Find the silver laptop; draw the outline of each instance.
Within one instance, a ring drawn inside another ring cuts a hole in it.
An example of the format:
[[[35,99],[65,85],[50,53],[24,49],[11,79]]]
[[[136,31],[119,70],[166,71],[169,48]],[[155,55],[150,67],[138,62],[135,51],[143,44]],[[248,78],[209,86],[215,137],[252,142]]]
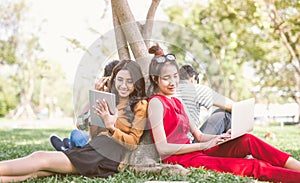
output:
[[[231,138],[223,142],[216,144],[218,145],[222,144],[241,136],[253,130],[254,122],[254,109],[255,101],[254,97],[249,99],[233,103],[231,114],[231,119],[232,117],[231,124]]]
[[[235,138],[240,136],[253,130],[254,122],[254,110],[255,100],[256,99],[252,98],[250,99],[249,99],[234,103],[232,107],[232,111],[231,138]]]

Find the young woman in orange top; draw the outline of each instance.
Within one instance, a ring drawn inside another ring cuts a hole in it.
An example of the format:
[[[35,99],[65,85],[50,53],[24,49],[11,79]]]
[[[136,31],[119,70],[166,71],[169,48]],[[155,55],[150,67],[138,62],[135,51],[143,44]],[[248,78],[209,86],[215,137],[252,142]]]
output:
[[[95,107],[97,114],[103,118],[107,129],[102,129],[96,133],[94,132],[94,136],[88,144],[80,148],[73,148],[64,152],[42,151],[35,152],[25,157],[12,160],[8,160],[0,162],[0,182],[13,182],[25,180],[29,178],[52,175],[60,173],[65,174],[78,174],[90,177],[107,177],[118,172],[118,168],[125,152],[136,148],[144,129],[146,122],[147,101],[145,99],[145,82],[140,67],[135,61],[127,60],[123,60],[114,68],[112,77],[109,86],[111,92],[116,94],[117,104],[118,111],[113,115],[109,113],[107,103],[98,101],[98,106]]]

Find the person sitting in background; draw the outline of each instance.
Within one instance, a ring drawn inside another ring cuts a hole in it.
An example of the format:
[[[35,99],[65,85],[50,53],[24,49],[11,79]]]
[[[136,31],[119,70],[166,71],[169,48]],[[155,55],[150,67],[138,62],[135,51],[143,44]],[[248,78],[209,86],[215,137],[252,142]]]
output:
[[[194,122],[195,124],[203,133],[217,135],[224,133],[230,129],[231,129],[231,110],[233,101],[227,97],[223,96],[207,86],[198,84],[198,73],[194,70],[192,66],[188,65],[182,65],[179,70],[179,75],[180,79],[178,88],[177,89],[177,95],[179,99],[181,99],[185,107],[190,120]],[[213,106],[218,107],[206,120],[203,124],[200,120],[200,108],[202,106],[209,110]]]
[[[87,144],[87,143],[90,138],[89,134],[85,131],[88,127],[90,113],[89,112],[89,104],[87,104],[84,109],[82,113],[77,119],[76,125],[78,129],[76,129],[72,130],[70,134],[70,138],[65,138],[62,140],[56,135],[51,135],[50,138],[50,142],[53,147],[58,151],[65,151],[70,148],[77,147],[81,147]],[[102,91],[106,91],[108,90],[107,85],[109,81],[109,79],[115,66],[119,63],[119,60],[113,60],[106,65],[104,69],[103,77],[96,82],[95,85],[95,89],[98,90]]]

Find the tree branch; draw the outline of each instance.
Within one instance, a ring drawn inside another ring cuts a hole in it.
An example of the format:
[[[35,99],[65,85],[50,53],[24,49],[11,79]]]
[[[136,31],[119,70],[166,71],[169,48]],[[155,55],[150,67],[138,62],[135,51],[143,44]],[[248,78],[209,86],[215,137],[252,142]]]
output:
[[[108,11],[109,1],[108,0],[104,0],[105,4],[105,7],[103,13],[100,17],[102,19],[104,19],[105,16],[107,11]]]
[[[135,59],[142,58],[148,56],[147,48],[144,42],[143,38],[132,13],[128,4],[127,0],[111,0],[112,5],[120,23],[122,29],[129,44]]]
[[[116,8],[112,3],[112,13],[113,21],[115,36],[116,43],[118,51],[119,59],[123,60],[124,59],[130,59],[130,55],[128,47],[126,38],[123,31],[122,31],[120,23],[118,18],[116,14]]]
[[[300,58],[296,55],[300,55],[298,52],[297,54],[296,44],[290,43],[292,42],[289,38],[287,33],[284,33],[287,31],[284,31],[283,27],[283,23],[286,21],[281,17],[280,17],[278,13],[275,5],[273,0],[269,0],[271,1],[265,1],[265,2],[269,8],[269,16],[271,20],[272,20],[275,27],[279,32],[279,34],[284,44],[294,59],[296,59],[300,64]],[[272,15],[273,13],[273,17]],[[299,71],[299,68],[298,69]]]
[[[153,23],[156,11],[158,6],[159,6],[160,0],[152,0],[152,2],[147,14],[146,21],[145,25],[143,26],[142,33],[147,49],[148,48],[150,47],[150,40],[152,33]]]

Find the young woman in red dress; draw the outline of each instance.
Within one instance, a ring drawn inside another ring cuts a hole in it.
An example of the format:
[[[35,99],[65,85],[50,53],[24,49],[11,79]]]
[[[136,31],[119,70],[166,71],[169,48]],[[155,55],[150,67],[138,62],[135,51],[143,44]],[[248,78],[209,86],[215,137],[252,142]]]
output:
[[[192,122],[190,122],[184,110],[182,103],[174,95],[179,82],[178,67],[174,54],[157,54],[156,50],[160,50],[157,45],[149,49],[149,53],[156,53],[149,66],[150,89],[147,91],[154,94],[149,98],[148,113],[148,118],[151,129],[152,137],[157,149],[164,163],[179,164],[185,167],[203,167],[214,171],[231,173],[236,175],[253,177],[262,181],[285,182],[300,182],[300,162],[290,156],[291,155],[281,151],[251,134],[247,134],[223,144],[215,146],[218,142],[224,141],[229,138],[230,131],[224,134],[218,135],[212,135],[204,134],[198,129],[194,127]],[[191,143],[187,135],[189,131],[193,134],[198,143]],[[245,156],[250,154],[255,158],[246,160]]]

